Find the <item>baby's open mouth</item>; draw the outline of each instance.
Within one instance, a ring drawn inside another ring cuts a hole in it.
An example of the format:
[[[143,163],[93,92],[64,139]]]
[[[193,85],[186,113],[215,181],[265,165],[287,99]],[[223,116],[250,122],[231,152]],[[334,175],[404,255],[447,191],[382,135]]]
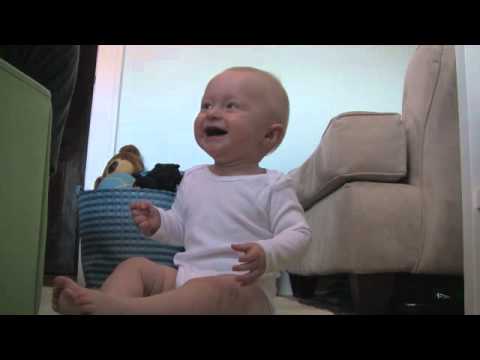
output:
[[[222,136],[227,134],[228,132],[225,130],[219,127],[213,126],[207,126],[204,131],[207,136],[207,137],[214,136]]]

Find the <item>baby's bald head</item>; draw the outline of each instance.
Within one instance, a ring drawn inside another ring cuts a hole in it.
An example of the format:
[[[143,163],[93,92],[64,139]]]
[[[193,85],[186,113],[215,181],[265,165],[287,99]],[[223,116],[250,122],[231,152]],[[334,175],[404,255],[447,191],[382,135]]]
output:
[[[278,147],[283,139],[287,129],[289,120],[289,101],[288,94],[279,80],[271,73],[252,67],[232,67],[222,72],[224,73],[229,71],[248,72],[258,76],[258,78],[264,80],[262,82],[265,87],[263,94],[270,109],[272,123],[279,123],[283,125],[283,134],[277,146]]]

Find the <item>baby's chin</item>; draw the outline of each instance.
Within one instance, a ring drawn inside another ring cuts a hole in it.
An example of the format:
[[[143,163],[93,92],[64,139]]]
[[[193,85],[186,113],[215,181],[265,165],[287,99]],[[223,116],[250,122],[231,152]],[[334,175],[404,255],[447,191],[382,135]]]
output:
[[[204,151],[213,159],[215,164],[218,165],[223,165],[231,163],[232,161],[231,157],[225,149],[220,147],[211,147],[207,148],[204,148]]]
[[[201,148],[211,156],[213,157],[218,156],[226,151],[227,151],[228,144],[228,140],[225,136],[221,137],[214,136],[216,137],[207,137],[203,138],[198,142]]]

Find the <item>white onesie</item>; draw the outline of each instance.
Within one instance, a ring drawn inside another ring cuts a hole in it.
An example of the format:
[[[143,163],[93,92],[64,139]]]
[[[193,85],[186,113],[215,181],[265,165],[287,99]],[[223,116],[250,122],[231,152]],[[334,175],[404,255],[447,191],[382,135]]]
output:
[[[238,259],[241,254],[231,248],[232,244],[255,242],[262,246],[266,255],[266,273],[257,281],[271,301],[276,294],[276,279],[280,272],[299,259],[310,240],[311,231],[304,217],[304,211],[297,198],[289,178],[277,171],[269,170],[264,174],[235,176],[219,176],[212,173],[207,165],[200,165],[186,171],[177,192],[176,198],[170,210],[158,209],[161,217],[161,228],[151,237],[166,244],[184,246],[186,251],[175,254],[174,262],[178,267],[176,287],[181,286],[191,278],[229,274],[238,275],[242,273],[233,271],[232,266],[239,264]]]

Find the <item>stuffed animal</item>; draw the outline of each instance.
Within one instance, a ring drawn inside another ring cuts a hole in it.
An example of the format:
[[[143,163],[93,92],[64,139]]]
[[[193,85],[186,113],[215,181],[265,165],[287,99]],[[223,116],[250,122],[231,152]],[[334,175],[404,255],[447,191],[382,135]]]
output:
[[[132,187],[135,181],[135,177],[133,175],[143,172],[145,169],[142,157],[139,150],[133,145],[125,145],[120,150],[107,164],[101,177],[98,177],[95,182],[94,189],[102,189],[123,188]]]

